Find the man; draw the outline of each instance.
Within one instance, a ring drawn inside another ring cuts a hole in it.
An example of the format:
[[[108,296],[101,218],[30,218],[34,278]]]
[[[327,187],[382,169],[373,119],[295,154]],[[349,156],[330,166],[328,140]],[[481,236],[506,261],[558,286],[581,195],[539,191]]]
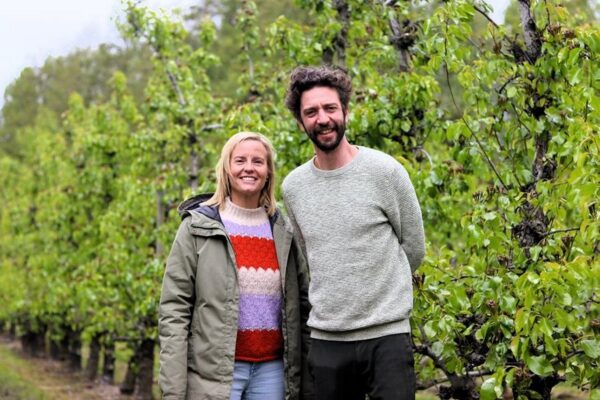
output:
[[[308,322],[311,329],[311,345],[309,361],[314,379],[314,389],[317,399],[364,400],[366,394],[372,399],[415,399],[415,378],[409,319],[412,308],[412,273],[420,264],[424,255],[424,235],[420,207],[407,172],[395,159],[377,150],[351,145],[345,136],[352,82],[346,72],[338,67],[299,67],[292,72],[285,103],[314,145],[315,157],[290,173],[283,183],[283,196],[291,220],[308,259],[310,274],[309,298],[312,308]]]

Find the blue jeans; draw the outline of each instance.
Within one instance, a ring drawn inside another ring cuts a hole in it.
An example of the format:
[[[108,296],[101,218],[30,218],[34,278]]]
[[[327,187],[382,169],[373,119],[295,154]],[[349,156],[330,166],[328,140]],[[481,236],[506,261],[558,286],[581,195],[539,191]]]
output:
[[[230,398],[230,400],[280,400],[284,399],[284,366],[282,360],[273,360],[275,361],[259,362],[260,363],[236,361],[234,365],[233,382]]]

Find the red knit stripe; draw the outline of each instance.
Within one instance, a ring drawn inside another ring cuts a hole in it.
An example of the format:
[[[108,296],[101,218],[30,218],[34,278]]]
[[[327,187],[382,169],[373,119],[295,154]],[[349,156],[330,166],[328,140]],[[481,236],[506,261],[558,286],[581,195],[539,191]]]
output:
[[[276,359],[281,357],[283,352],[283,339],[281,330],[238,330],[237,337],[236,350],[235,359],[240,361],[257,362],[262,362]]]
[[[239,236],[230,236],[235,253],[238,267],[242,266],[269,269],[278,269],[278,264],[274,242],[270,239]]]

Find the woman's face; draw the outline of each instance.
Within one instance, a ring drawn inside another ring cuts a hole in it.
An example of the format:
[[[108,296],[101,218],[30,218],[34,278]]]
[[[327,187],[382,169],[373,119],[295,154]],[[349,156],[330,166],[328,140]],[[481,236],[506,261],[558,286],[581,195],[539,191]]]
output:
[[[256,140],[244,140],[235,146],[231,155],[229,164],[230,172],[229,176],[231,187],[231,199],[233,203],[241,207],[248,208],[257,208],[259,205],[260,194],[266,183],[268,175],[268,155],[267,150],[261,142]]]

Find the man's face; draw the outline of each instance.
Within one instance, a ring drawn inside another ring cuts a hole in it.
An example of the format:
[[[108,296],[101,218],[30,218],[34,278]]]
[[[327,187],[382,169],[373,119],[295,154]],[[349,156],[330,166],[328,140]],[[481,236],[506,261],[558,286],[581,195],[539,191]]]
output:
[[[344,136],[346,120],[346,114],[343,109],[337,92],[334,88],[318,86],[301,93],[300,105],[301,123],[305,131],[316,147],[324,152],[330,152],[336,149]]]

